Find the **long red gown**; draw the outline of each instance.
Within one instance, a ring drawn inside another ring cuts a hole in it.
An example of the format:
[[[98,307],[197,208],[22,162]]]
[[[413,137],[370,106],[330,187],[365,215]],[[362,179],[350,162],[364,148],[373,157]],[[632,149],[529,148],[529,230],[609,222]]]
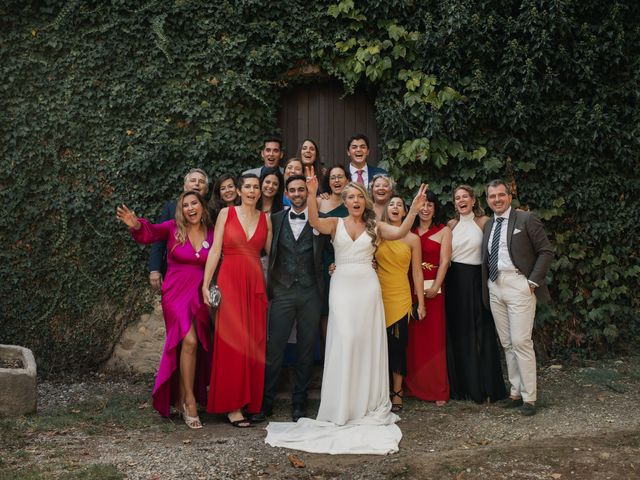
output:
[[[224,229],[223,246],[222,250],[223,258],[218,275],[217,283],[221,291],[221,301],[215,320],[213,355],[213,363],[207,407],[209,413],[227,413],[246,406],[249,413],[260,412],[263,393],[265,365],[266,337],[266,316],[268,303],[260,255],[266,241],[268,231],[266,216],[262,212],[255,232],[248,242],[235,208],[230,208]]]
[[[430,299],[425,297],[426,316],[419,321],[410,321],[409,326],[409,338],[407,350],[407,374],[405,378],[405,385],[408,394],[425,401],[449,401],[449,387],[446,360],[446,333],[444,309],[444,285],[443,292]],[[441,244],[429,238],[441,230],[445,225],[436,225],[420,236],[417,230],[413,232],[418,234],[421,242],[424,280],[432,280],[436,278],[440,259],[440,250]]]

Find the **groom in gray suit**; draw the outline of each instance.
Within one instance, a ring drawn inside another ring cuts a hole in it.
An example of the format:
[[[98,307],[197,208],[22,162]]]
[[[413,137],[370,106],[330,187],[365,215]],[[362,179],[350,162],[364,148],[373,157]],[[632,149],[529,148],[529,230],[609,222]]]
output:
[[[323,294],[322,255],[327,237],[314,232],[308,222],[307,193],[306,178],[300,175],[294,175],[287,179],[286,190],[292,205],[291,209],[280,211],[271,216],[273,236],[269,258],[268,279],[268,294],[270,299],[264,392],[261,412],[251,417],[252,422],[259,422],[271,415],[287,341],[295,322],[297,331],[295,377],[292,399],[292,418],[294,422],[306,415],[307,391],[310,383],[314,361],[313,350],[318,337]]]
[[[523,415],[528,416],[536,414],[535,404],[537,395],[536,376],[536,363],[532,335],[537,300],[548,302],[550,295],[544,279],[553,259],[553,250],[540,220],[529,212],[511,209],[512,196],[506,183],[501,180],[494,180],[487,185],[487,201],[494,214],[485,226],[482,246],[483,298],[486,307],[490,308],[501,343],[505,351],[508,375],[511,386],[510,399],[504,404],[506,408],[520,407]]]

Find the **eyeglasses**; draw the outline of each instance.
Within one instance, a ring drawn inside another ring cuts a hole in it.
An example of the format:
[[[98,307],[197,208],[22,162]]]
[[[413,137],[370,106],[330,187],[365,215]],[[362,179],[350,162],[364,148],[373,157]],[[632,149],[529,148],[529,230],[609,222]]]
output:
[[[337,181],[341,180],[346,179],[346,176],[344,175],[332,175],[334,176],[330,176],[329,179],[331,181]]]

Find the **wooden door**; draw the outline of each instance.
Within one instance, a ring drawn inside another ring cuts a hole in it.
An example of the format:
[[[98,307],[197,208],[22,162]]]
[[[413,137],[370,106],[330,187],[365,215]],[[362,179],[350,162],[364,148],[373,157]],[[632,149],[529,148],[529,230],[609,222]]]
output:
[[[347,162],[347,139],[357,133],[363,133],[368,136],[370,145],[369,164],[377,165],[378,155],[377,142],[378,138],[373,101],[361,93],[342,97],[344,93],[339,83],[335,82],[322,83],[299,85],[285,92],[282,97],[279,115],[279,124],[282,134],[285,151],[284,160],[297,155],[299,147],[305,138],[311,138],[317,143],[322,164],[326,167]]]

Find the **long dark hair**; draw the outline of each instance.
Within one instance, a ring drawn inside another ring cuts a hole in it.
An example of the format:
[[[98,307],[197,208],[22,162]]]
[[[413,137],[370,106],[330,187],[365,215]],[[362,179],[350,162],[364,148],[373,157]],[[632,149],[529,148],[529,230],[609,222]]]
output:
[[[220,194],[220,190],[222,183],[228,180],[231,180],[235,190],[237,181],[236,177],[232,174],[228,173],[223,173],[216,181],[214,184],[212,194],[209,203],[209,207],[212,217],[213,224],[215,222],[220,211],[228,205],[223,201]],[[239,201],[237,195],[233,205],[238,205]]]
[[[302,152],[302,147],[307,141],[313,144],[315,148],[316,152],[316,157],[313,164],[312,164],[320,189],[318,193],[331,192],[330,190],[325,189],[325,184],[320,153],[317,143],[313,139],[309,138],[305,138],[301,143],[298,152],[298,157],[302,161],[303,169],[303,173],[306,166],[303,159]]]
[[[283,209],[283,197],[285,185],[283,176],[278,167],[271,167],[265,169],[259,178],[260,186],[260,191],[262,192],[262,186],[264,181],[268,176],[273,175],[278,178],[279,184],[276,194],[274,197],[272,206],[271,213],[275,213]],[[257,209],[262,211],[263,201],[263,193],[260,197],[257,204]]]
[[[350,171],[343,165],[338,164],[333,166],[329,167],[327,174],[323,179],[322,184],[323,192],[328,192],[326,193],[332,194],[333,192],[331,188],[331,183],[330,178],[332,170],[337,169],[341,169],[347,180],[347,184],[351,182],[351,178]]]
[[[442,220],[441,216],[442,214],[439,201],[437,195],[430,190],[427,190],[426,194],[426,201],[434,204],[434,212],[430,228],[434,226],[442,225]],[[418,228],[420,224],[420,218],[418,214],[415,219],[413,224],[412,229]]]

